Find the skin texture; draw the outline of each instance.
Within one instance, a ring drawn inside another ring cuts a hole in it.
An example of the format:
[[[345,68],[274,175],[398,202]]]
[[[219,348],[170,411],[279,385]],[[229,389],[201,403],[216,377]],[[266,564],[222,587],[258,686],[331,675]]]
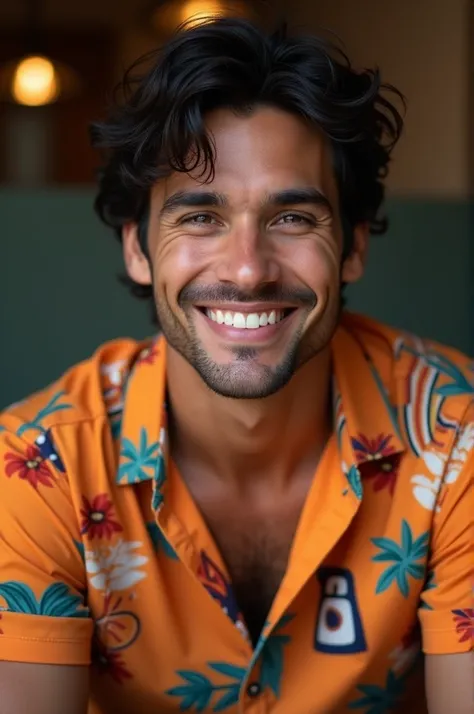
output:
[[[86,714],[87,706],[89,684],[89,673],[87,667],[66,666],[4,662],[0,662],[0,698],[2,714],[65,714]]]

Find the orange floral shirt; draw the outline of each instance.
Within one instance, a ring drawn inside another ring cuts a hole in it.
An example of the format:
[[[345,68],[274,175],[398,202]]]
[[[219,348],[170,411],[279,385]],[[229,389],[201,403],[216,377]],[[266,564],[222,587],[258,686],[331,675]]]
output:
[[[473,570],[474,558],[474,396],[472,363],[457,352],[387,328],[365,318],[346,314],[332,344],[334,372],[334,429],[312,483],[296,533],[290,561],[256,648],[252,647],[226,567],[210,533],[168,453],[165,398],[166,345],[162,337],[144,344],[125,339],[106,344],[89,360],[71,369],[55,385],[6,410],[0,418],[0,659],[20,662],[91,665],[90,713],[164,714],[181,711],[235,714],[327,714],[425,711],[418,672],[419,654],[469,652],[474,640]]]

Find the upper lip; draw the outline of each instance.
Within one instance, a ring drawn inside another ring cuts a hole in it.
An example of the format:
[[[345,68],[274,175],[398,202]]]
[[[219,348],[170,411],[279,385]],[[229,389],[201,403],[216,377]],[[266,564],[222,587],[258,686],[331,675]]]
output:
[[[196,308],[205,309],[216,310],[245,313],[248,314],[269,312],[276,310],[294,309],[300,306],[292,304],[252,303],[245,303],[241,304],[233,302],[229,303],[212,304],[196,304]]]

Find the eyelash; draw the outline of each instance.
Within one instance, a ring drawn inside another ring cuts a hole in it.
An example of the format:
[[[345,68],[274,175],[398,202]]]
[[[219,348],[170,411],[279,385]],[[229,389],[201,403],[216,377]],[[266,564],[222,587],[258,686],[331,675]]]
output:
[[[288,212],[279,216],[278,220],[284,219],[288,217],[293,217],[298,219],[298,221],[294,222],[294,225],[299,225],[303,222],[313,226],[317,225],[317,220],[313,217],[311,217],[292,212]],[[184,217],[181,222],[184,223],[191,223],[195,225],[209,225],[209,223],[204,221],[200,222],[195,222],[196,219],[202,217],[211,219],[217,223],[217,219],[209,213],[199,213]]]

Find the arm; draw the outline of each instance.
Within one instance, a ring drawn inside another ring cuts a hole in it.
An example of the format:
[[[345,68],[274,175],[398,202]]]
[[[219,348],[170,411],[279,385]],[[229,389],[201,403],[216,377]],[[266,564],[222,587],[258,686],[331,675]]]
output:
[[[86,714],[87,710],[89,673],[86,666],[77,666],[51,665],[8,662],[0,662],[0,696],[2,714],[17,714],[21,712],[28,712],[32,714],[64,714],[65,710],[69,714]]]
[[[468,410],[447,466],[437,510],[434,515],[429,569],[432,574],[431,582],[422,594],[422,606],[419,611],[423,637],[423,649],[425,653],[425,680],[429,714],[473,714],[474,710],[474,476],[474,404]]]
[[[53,461],[42,457],[34,441],[39,433],[30,429],[27,440],[17,436],[18,426],[9,416],[3,416],[3,423],[9,426],[0,433],[0,707],[2,714],[17,714],[24,712],[35,714],[84,714],[87,710],[89,665],[93,624],[83,600],[86,587],[85,567],[79,547],[81,537],[65,468],[56,468]]]
[[[474,653],[469,653],[438,655],[430,655],[426,656],[425,671],[426,689],[429,714],[468,714],[472,714],[474,710]]]

